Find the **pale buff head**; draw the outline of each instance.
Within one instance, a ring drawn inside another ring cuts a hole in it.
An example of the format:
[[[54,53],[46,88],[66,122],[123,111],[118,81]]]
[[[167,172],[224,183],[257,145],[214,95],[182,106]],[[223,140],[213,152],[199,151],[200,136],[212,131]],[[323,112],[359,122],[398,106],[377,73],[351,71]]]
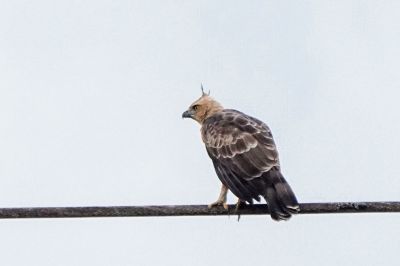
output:
[[[205,119],[219,111],[223,110],[223,109],[222,105],[211,97],[210,98],[210,93],[205,93],[203,89],[203,86],[201,86],[202,92],[202,96],[190,105],[190,106],[187,111],[185,111],[182,115],[183,118],[191,118],[202,124]]]

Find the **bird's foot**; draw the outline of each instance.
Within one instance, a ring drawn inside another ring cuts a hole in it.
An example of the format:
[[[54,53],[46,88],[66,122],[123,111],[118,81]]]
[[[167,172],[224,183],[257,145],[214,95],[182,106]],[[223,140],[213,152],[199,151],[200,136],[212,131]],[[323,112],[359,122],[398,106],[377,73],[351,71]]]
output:
[[[234,213],[238,215],[238,221],[240,220],[241,216],[240,212],[240,208],[247,205],[246,202],[239,199],[238,200],[235,206]]]
[[[246,202],[239,199],[238,199],[237,203],[235,205],[235,213],[239,212],[240,208],[245,206],[247,205]]]
[[[226,200],[224,200],[218,199],[218,200],[208,205],[209,210],[210,209],[218,206],[222,206],[225,210],[228,210],[228,203],[227,205]]]

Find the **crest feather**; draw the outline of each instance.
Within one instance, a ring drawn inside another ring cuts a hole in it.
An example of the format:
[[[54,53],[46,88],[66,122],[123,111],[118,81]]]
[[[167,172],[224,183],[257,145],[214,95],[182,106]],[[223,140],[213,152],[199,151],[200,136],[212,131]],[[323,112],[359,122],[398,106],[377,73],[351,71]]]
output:
[[[202,96],[210,96],[210,89],[207,94],[206,92],[205,94],[202,82],[201,85]]]

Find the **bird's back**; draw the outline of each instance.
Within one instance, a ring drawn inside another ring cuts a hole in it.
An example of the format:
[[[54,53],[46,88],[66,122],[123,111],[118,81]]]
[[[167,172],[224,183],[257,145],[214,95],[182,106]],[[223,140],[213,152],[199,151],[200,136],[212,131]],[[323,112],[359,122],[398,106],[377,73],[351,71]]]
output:
[[[201,130],[203,142],[204,142],[208,153],[213,162],[217,174],[222,183],[228,187],[239,199],[250,202],[254,199],[259,200],[262,195],[268,202],[272,218],[278,220],[290,218],[291,213],[298,212],[298,204],[293,192],[280,172],[279,159],[278,153],[269,127],[261,121],[255,118],[233,109],[225,109],[216,113],[204,120]]]

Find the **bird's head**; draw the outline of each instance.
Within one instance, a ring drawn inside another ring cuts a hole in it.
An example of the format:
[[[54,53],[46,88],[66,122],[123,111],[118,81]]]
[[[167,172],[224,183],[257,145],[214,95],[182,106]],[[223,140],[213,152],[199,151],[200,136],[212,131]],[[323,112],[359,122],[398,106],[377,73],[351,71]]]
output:
[[[201,86],[202,92],[202,96],[190,105],[188,109],[182,114],[182,118],[191,118],[198,122],[202,124],[204,120],[213,114],[219,111],[223,110],[223,109],[222,105],[211,97],[210,96],[210,92],[206,93],[204,92],[203,87],[204,86]]]

